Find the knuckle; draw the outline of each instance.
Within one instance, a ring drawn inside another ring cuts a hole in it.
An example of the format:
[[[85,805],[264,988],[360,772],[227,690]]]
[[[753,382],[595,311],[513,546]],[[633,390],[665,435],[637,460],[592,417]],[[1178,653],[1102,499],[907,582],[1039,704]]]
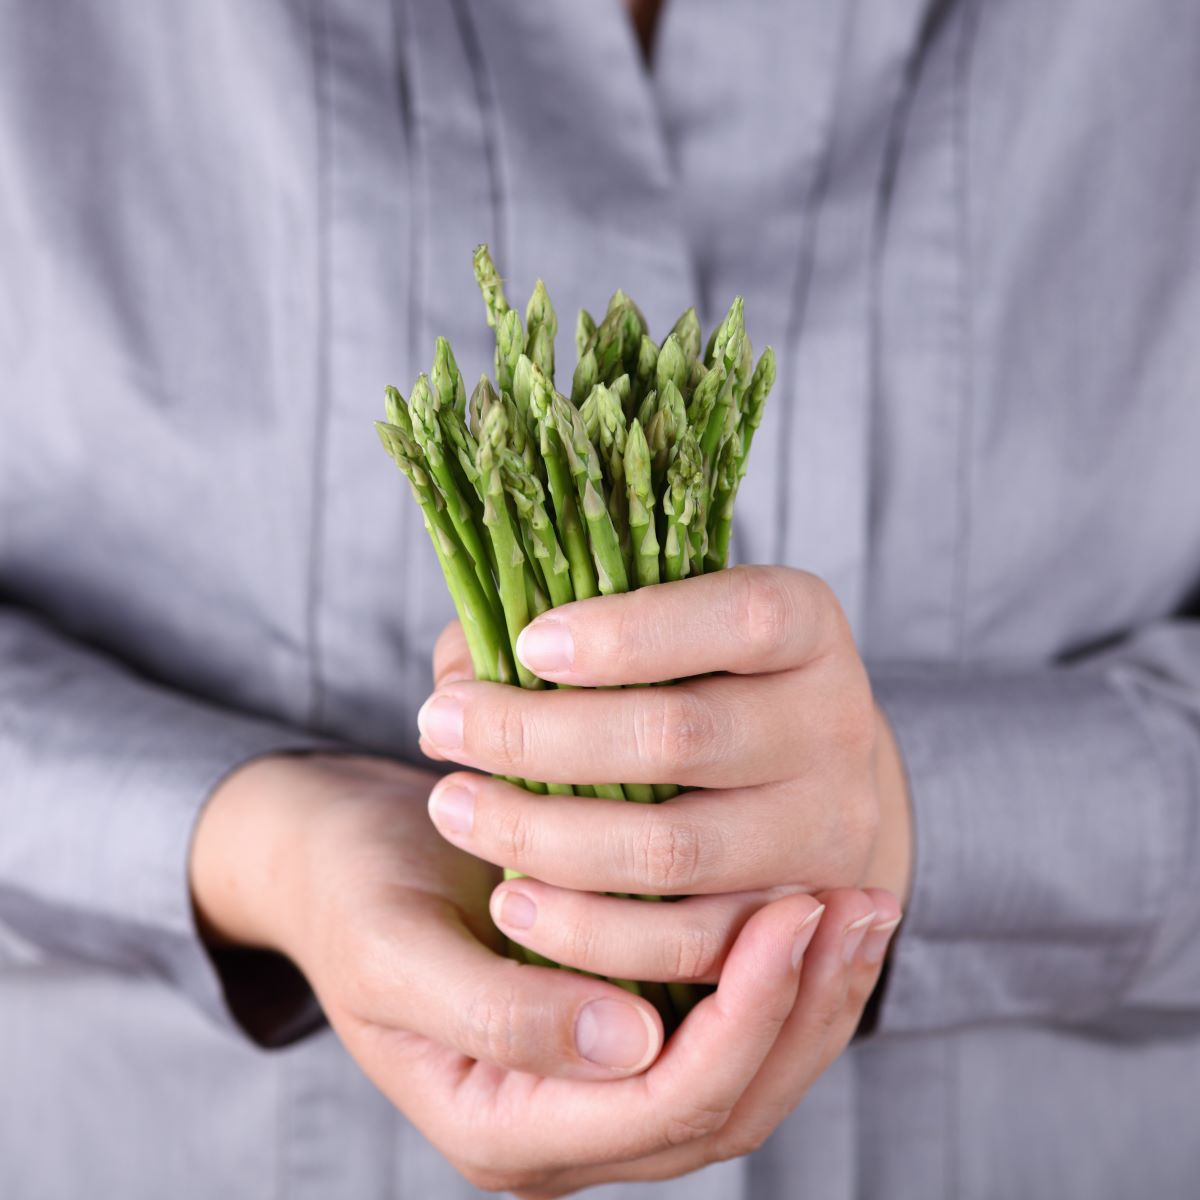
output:
[[[729,1118],[729,1110],[719,1107],[700,1104],[693,1104],[679,1114],[667,1114],[663,1123],[663,1139],[668,1146],[680,1146],[707,1137],[719,1130]]]
[[[639,874],[649,888],[664,894],[685,891],[694,886],[700,875],[704,854],[701,832],[694,824],[655,813],[647,822],[640,849],[641,859]]]
[[[593,922],[586,920],[572,921],[563,935],[563,945],[561,951],[564,961],[570,965],[587,969],[596,964],[599,937]]]
[[[722,940],[712,929],[700,924],[688,924],[680,930],[677,939],[670,945],[667,967],[671,977],[681,981],[700,980],[715,973],[720,956]]]
[[[533,849],[533,825],[519,806],[506,804],[498,807],[494,815],[493,832],[498,853],[506,867],[519,869],[528,863]]]
[[[640,698],[635,730],[635,743],[640,761],[670,772],[708,762],[719,755],[722,733],[714,709],[684,687],[652,689],[652,694]]]
[[[647,614],[635,596],[630,596],[627,601],[614,606],[615,614],[608,628],[610,637],[601,641],[605,659],[611,664],[634,663],[656,648],[660,639],[656,636],[659,631],[658,623],[647,619]]]
[[[832,988],[814,1005],[813,1019],[816,1026],[823,1034],[832,1029],[843,1010],[843,997]]]
[[[474,997],[463,1014],[465,1044],[473,1048],[473,1055],[496,1063],[509,1064],[521,1061],[527,1039],[524,1035],[525,1023],[522,1019],[522,1008],[513,989],[487,989]]]
[[[747,1123],[736,1128],[722,1131],[722,1135],[717,1141],[716,1153],[719,1159],[724,1160],[742,1157],[754,1153],[764,1145],[771,1131],[759,1123],[751,1124]]]
[[[506,767],[517,767],[525,761],[527,749],[527,729],[524,716],[514,704],[506,703],[499,706],[483,725],[484,749],[490,764]]]
[[[771,653],[786,643],[794,627],[795,603],[792,591],[781,572],[760,568],[736,568],[729,573],[729,585],[731,593],[732,627],[750,649],[760,653]]]

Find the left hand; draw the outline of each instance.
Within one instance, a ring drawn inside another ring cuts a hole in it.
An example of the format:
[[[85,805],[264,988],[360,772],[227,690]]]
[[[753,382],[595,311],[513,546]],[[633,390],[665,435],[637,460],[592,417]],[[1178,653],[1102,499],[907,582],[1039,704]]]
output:
[[[485,776],[460,771],[446,777],[430,795],[430,813],[442,836],[476,856],[532,877],[504,882],[492,895],[491,912],[498,926],[516,940],[556,961],[609,977],[714,982],[741,926],[761,904],[789,892],[867,886],[886,889],[905,902],[911,868],[911,827],[903,768],[889,725],[873,701],[867,676],[844,615],[828,586],[811,574],[787,568],[746,567],[563,606],[537,618],[518,639],[517,653],[537,676],[581,690],[526,691],[472,680],[461,630],[453,624],[441,638],[434,660],[438,686],[418,717],[425,753],[502,775],[561,783],[672,782],[697,788],[658,805],[604,804],[587,797],[538,795]],[[603,892],[688,896],[643,920],[639,902],[604,896]],[[608,689],[672,680],[673,686]]]

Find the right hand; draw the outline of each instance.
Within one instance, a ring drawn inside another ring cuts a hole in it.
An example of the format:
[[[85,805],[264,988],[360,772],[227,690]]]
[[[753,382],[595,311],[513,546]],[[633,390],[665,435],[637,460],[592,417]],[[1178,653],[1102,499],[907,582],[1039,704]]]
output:
[[[290,956],[306,974],[335,1030],[365,1073],[461,1172],[477,1186],[550,1197],[614,1178],[666,1178],[754,1148],[850,1038],[879,968],[859,955],[848,969],[842,959],[842,931],[874,910],[878,924],[899,911],[890,894],[849,890],[782,897],[750,915],[724,961],[718,991],[698,1005],[662,1055],[662,1025],[651,1004],[597,978],[509,961],[488,914],[488,899],[500,873],[442,840],[429,820],[425,804],[434,776],[386,760],[318,755],[268,757],[251,762],[228,777],[205,807],[192,845],[192,886],[200,922],[213,941],[272,948]],[[791,952],[809,942],[800,991]],[[800,929],[822,901],[829,906],[823,918]]]

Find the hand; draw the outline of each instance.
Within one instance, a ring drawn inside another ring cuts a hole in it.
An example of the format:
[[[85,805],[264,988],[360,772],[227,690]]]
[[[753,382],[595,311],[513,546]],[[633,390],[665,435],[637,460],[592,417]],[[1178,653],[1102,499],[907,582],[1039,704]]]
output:
[[[758,1145],[851,1035],[899,914],[894,898],[883,892],[837,890],[818,897],[791,894],[761,908],[747,921],[730,949],[719,989],[696,1007],[660,1057],[662,1030],[650,1005],[601,980],[505,960],[485,909],[497,873],[437,838],[423,812],[431,777],[382,760],[312,756],[260,759],[238,770],[220,786],[203,813],[193,844],[192,884],[199,916],[214,940],[269,947],[290,955],[309,977],[338,1035],[369,1077],[475,1185],[551,1197],[610,1179],[665,1178]]]
[[[451,625],[434,655],[439,686],[419,715],[425,752],[505,775],[556,782],[673,782],[700,788],[658,805],[602,803],[583,797],[535,796],[498,780],[463,772],[446,776],[431,796],[431,816],[446,838],[475,855],[534,877],[505,883],[492,898],[493,919],[511,937],[554,960],[611,977],[710,981],[716,978],[741,923],[764,901],[790,891],[870,885],[908,896],[911,834],[903,769],[888,724],[875,704],[846,620],[828,587],[812,575],[786,568],[742,568],[564,606],[540,617],[523,632],[516,649],[529,668],[548,681],[582,686],[582,690],[527,691],[470,681],[462,632]],[[656,912],[655,921],[638,920],[640,902],[614,899],[604,892],[689,896]],[[595,690],[606,685],[640,684],[683,677],[675,686]]]

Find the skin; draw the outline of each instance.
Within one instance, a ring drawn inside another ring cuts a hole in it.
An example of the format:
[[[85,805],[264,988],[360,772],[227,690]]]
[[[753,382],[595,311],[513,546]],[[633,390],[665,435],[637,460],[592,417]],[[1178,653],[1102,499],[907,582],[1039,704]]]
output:
[[[716,784],[656,807],[537,796],[461,771],[434,787],[434,776],[385,760],[317,755],[264,757],[231,773],[205,807],[192,844],[192,889],[200,922],[210,940],[272,948],[291,957],[310,980],[337,1034],[367,1075],[474,1185],[528,1197],[554,1197],[607,1181],[669,1178],[757,1148],[850,1040],[875,982],[907,888],[907,859],[885,837],[889,763],[864,675],[826,588],[803,574],[736,571],[623,595],[555,609],[573,633],[574,662],[546,676],[640,683],[664,673],[736,671],[662,690],[523,693],[469,680],[457,629],[438,644],[436,697],[451,697],[462,712],[462,746],[440,751],[489,770],[502,758],[528,777]],[[619,977],[719,982],[664,1047],[660,1022],[650,1005],[597,978],[510,962],[490,916],[502,927],[513,891],[534,902],[534,922],[510,935],[562,961]],[[475,798],[471,832],[439,836],[425,812],[456,785]],[[589,1061],[578,1038],[614,1014],[625,1015],[618,1066]],[[598,880],[606,890],[689,893],[691,899],[655,907],[583,893]],[[542,875],[505,884],[487,860],[516,866],[513,856]],[[667,697],[688,688],[700,698],[677,703]]]
[[[781,887],[877,886],[906,899],[911,875],[911,821],[902,764],[889,725],[874,700],[847,622],[829,587],[810,573],[779,567],[743,567],[565,606],[546,613],[524,631],[516,649],[526,666],[547,681],[572,685],[571,689],[518,693],[465,679],[465,652],[456,626],[446,631],[437,650],[446,679],[419,714],[425,752],[490,772],[551,782],[670,782],[695,788],[661,805],[600,808],[583,797],[534,797],[498,780],[457,771],[440,782],[430,799],[431,816],[445,837],[471,853],[539,879],[506,884],[492,908],[501,928],[543,953],[566,951],[556,930],[582,921],[589,930],[613,930],[612,938],[589,932],[587,954],[558,960],[606,974],[623,975],[630,965],[608,948],[625,924],[620,901],[577,893],[616,892],[700,897],[671,907],[672,923],[698,918],[708,947],[727,945],[744,897]],[[521,894],[537,906],[538,920],[517,932],[505,922],[507,893]],[[670,688],[614,686],[682,680]],[[639,946],[639,956],[669,952]],[[719,971],[719,950],[705,964]]]

